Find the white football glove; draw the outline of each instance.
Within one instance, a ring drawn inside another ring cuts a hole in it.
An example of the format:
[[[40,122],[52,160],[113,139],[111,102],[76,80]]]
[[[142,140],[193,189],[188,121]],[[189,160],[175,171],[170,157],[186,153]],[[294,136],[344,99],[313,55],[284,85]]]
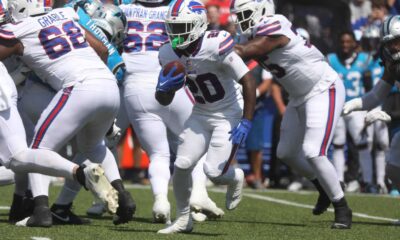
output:
[[[342,116],[347,115],[354,111],[361,110],[362,110],[362,99],[360,98],[355,98],[345,103],[343,108],[342,111]]]
[[[365,118],[365,124],[368,125],[369,125],[375,122],[376,121],[381,120],[379,121],[389,122],[391,121],[391,117],[385,112],[381,110],[377,109],[371,110],[373,111],[368,112]]]
[[[107,133],[105,137],[105,143],[108,148],[113,148],[118,144],[122,134],[121,129],[114,123],[116,123],[116,119],[108,132]]]

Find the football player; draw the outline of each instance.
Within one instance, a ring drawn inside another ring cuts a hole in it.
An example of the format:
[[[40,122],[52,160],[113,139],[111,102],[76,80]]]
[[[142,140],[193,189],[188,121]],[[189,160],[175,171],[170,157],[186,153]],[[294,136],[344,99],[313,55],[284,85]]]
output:
[[[256,100],[256,86],[246,65],[233,50],[234,40],[227,31],[206,31],[208,24],[206,10],[202,2],[195,0],[177,0],[169,7],[165,22],[167,32],[170,42],[161,47],[159,55],[160,63],[164,66],[173,61],[178,61],[186,68],[186,83],[194,97],[195,103],[189,119],[185,122],[184,129],[180,136],[176,160],[174,164],[173,186],[177,207],[177,218],[173,224],[157,232],[163,234],[169,234],[183,232],[191,232],[193,228],[189,202],[192,180],[190,175],[194,167],[201,157],[207,152],[204,166],[204,170],[208,178],[215,183],[228,186],[226,197],[226,209],[231,210],[236,208],[241,200],[244,174],[240,168],[233,168],[230,164],[237,147],[245,140],[250,129]],[[163,104],[167,104],[174,98],[179,97],[179,90],[184,84],[184,73],[179,73],[175,76],[176,66],[160,72],[156,92],[156,99]]]
[[[366,94],[361,98],[354,99],[346,103],[343,109],[343,114],[346,115],[353,111],[370,110],[381,104],[389,94],[393,86],[400,78],[400,32],[398,27],[400,24],[400,15],[396,15],[390,17],[385,20],[381,27],[381,39],[380,56],[385,68],[381,78],[371,91]],[[393,183],[396,188],[400,188],[400,153],[399,149],[400,139],[400,134],[395,134],[392,140],[388,156],[386,168],[386,175]]]
[[[154,90],[157,84],[158,75],[161,68],[158,58],[160,47],[168,41],[164,21],[168,8],[169,1],[159,0],[138,0],[134,3],[127,1],[119,6],[124,12],[128,21],[127,32],[124,43],[122,56],[127,68],[126,76],[123,85],[124,102],[130,122],[143,147],[150,159],[149,176],[154,198],[152,213],[154,222],[170,223],[170,204],[167,197],[170,174],[170,149],[176,149],[175,144],[167,139],[167,130],[177,137],[182,131],[184,124],[189,117],[193,106],[183,89],[176,93],[174,101],[167,107],[160,104],[154,99]],[[195,171],[193,176],[194,186],[192,202],[193,208],[208,213],[210,217],[219,217],[224,214],[208,196],[205,188],[204,175],[203,171]]]
[[[83,30],[76,21],[78,17],[72,8],[51,9],[51,1],[39,1],[13,0],[7,4],[14,22],[15,23],[3,25],[0,32],[0,46],[1,50],[0,59],[4,59],[12,55],[19,55],[22,61],[54,89],[58,92],[42,114],[35,128],[35,133],[31,149],[45,149],[57,151],[76,135],[80,154],[94,162],[101,163],[107,158],[115,161],[111,153],[104,144],[103,138],[111,125],[119,109],[119,92],[116,79],[101,60],[106,61],[108,55],[107,48],[91,34]],[[48,186],[40,184],[41,174],[30,174],[29,179],[36,183],[31,185],[35,200],[35,210],[32,216],[23,220],[18,224],[29,226],[51,226],[52,219],[48,203]],[[113,200],[111,207],[116,209],[118,196],[112,194]]]
[[[368,192],[373,191],[373,185],[372,158],[370,149],[371,143],[365,130],[364,120],[366,113],[364,110],[363,112],[356,112],[340,118],[337,125],[332,142],[334,147],[333,154],[333,163],[336,169],[340,181],[344,181],[345,158],[344,153],[344,147],[346,143],[346,128],[349,133],[358,150],[359,156],[359,161],[362,172],[363,181],[366,185],[365,189]],[[338,53],[332,53],[327,55],[327,59],[332,68],[338,73],[344,83],[346,96],[346,101],[362,96],[365,92],[364,77],[368,69],[369,61],[369,57],[368,53],[362,52],[357,52],[358,45],[356,41],[353,31],[343,31],[339,37],[340,47]]]
[[[350,228],[351,224],[352,213],[347,204],[334,167],[326,156],[335,126],[344,102],[344,86],[338,75],[329,65],[320,51],[308,43],[291,28],[292,24],[284,16],[276,14],[273,0],[234,0],[231,4],[231,12],[237,15],[236,23],[241,35],[241,45],[236,45],[235,50],[243,59],[255,59],[265,68],[270,71],[288,93],[290,98],[281,126],[280,140],[277,151],[277,156],[304,176],[312,181],[320,193],[317,203],[313,211],[316,215],[323,213],[332,202],[335,209],[335,218],[332,228]]]

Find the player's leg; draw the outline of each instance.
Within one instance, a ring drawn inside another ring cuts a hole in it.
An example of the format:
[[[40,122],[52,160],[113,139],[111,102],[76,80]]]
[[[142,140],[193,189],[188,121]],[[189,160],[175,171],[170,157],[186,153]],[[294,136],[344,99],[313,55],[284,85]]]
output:
[[[8,169],[3,166],[0,166],[0,186],[2,186],[12,184],[14,183],[14,175],[15,175],[13,171]]]
[[[341,81],[337,81],[330,88],[330,89],[307,100],[305,104],[299,107],[299,113],[305,117],[305,125],[306,129],[302,146],[306,158],[314,170],[321,185],[327,194],[335,209],[335,220],[332,228],[351,228],[351,211],[348,207],[335,168],[326,156],[328,148],[332,139],[336,124],[339,118],[344,102],[344,87]]]
[[[345,121],[347,122],[347,126],[350,134],[358,150],[359,154],[359,162],[361,169],[363,182],[366,184],[366,192],[370,192],[369,190],[370,188],[374,193],[373,186],[373,164],[371,152],[370,150],[371,142],[368,141],[372,138],[368,138],[368,132],[366,128],[364,131],[364,125],[365,127],[364,121],[366,113],[365,110],[361,112],[354,112],[347,116],[345,116]]]
[[[128,114],[131,123],[139,140],[150,159],[149,176],[155,201],[153,207],[153,216],[155,222],[170,222],[170,206],[167,195],[168,195],[168,186],[170,178],[170,151],[167,136],[167,129],[163,120],[163,116],[167,116],[168,110],[159,104],[154,97],[154,91],[149,91],[145,88],[142,92],[132,91],[125,91],[125,104]]]
[[[193,183],[190,201],[192,211],[194,211],[193,215],[195,220],[205,220],[204,214],[210,219],[220,218],[224,213],[222,209],[218,208],[214,201],[209,198],[206,187],[206,182],[207,178],[203,170],[203,166],[206,156],[204,155],[196,165],[192,173],[192,181]],[[168,107],[169,111],[168,115],[163,117],[164,122],[170,131],[168,135],[169,144],[170,148],[176,153],[177,146],[179,141],[179,136],[182,132],[185,124],[192,112],[193,104],[187,95],[184,88],[175,93],[174,99]]]
[[[386,193],[387,191],[385,184],[385,177],[386,157],[386,153],[389,147],[389,136],[388,129],[386,123],[382,122],[383,121],[378,121],[373,124],[374,130],[374,134],[376,145],[375,153],[376,177],[377,183],[381,193]]]
[[[386,167],[386,174],[388,178],[389,179],[390,179],[395,187],[395,188],[400,189],[400,133],[398,132],[393,136],[388,154],[388,161]]]
[[[191,173],[195,165],[206,152],[210,141],[212,128],[207,124],[208,117],[200,116],[194,112],[186,122],[184,130],[180,136],[180,143],[177,152],[177,158],[174,164],[173,183],[174,194],[176,199],[177,213],[177,218],[172,225],[157,232],[159,233],[168,234],[182,232],[190,232],[192,229],[192,220],[190,216],[190,206],[189,202],[191,193],[192,182]]]
[[[344,147],[346,142],[346,128],[344,120],[341,116],[338,120],[333,137],[332,141],[333,149],[332,161],[337,173],[339,179],[342,183],[344,181],[344,177],[345,161]]]

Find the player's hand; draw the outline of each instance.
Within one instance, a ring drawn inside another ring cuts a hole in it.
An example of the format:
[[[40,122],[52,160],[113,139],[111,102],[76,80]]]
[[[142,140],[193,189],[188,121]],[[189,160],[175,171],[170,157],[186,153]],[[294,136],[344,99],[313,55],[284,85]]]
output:
[[[166,92],[175,91],[179,89],[183,86],[184,82],[184,73],[181,73],[175,76],[173,76],[177,68],[174,66],[164,77],[163,72],[164,71],[160,71],[158,82],[156,89],[156,91]]]
[[[110,148],[112,148],[116,146],[118,144],[121,137],[122,133],[121,129],[114,123],[116,122],[115,120],[113,124],[107,133],[105,138],[106,146]]]
[[[347,115],[354,111],[361,110],[362,110],[362,99],[360,98],[355,98],[345,103],[343,108],[342,111],[342,116]]]
[[[231,135],[229,139],[230,140],[232,140],[232,143],[235,144],[239,144],[245,140],[252,126],[252,122],[249,120],[243,118],[240,123],[229,132]]]
[[[379,121],[389,122],[391,121],[391,117],[385,112],[381,110],[377,109],[375,109],[369,112],[368,112],[365,118],[365,124],[368,125],[369,125],[375,122],[381,120]]]

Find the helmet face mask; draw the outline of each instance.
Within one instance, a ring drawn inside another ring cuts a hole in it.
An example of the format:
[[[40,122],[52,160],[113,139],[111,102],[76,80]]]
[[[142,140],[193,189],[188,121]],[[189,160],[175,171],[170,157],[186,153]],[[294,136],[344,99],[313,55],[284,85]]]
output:
[[[389,60],[396,62],[400,62],[400,15],[396,15],[398,16],[392,16],[386,19],[385,20],[381,27],[381,42],[383,49],[384,52]]]
[[[234,21],[237,26],[240,33],[247,35],[251,34],[252,29],[264,16],[275,15],[275,6],[273,0],[233,0],[231,4],[231,12],[236,15],[236,20]]]
[[[180,49],[186,49],[190,44],[194,42],[198,39],[203,36],[207,28],[207,19],[206,10],[203,4],[196,0],[178,0],[175,4],[171,5],[168,11],[167,16],[165,22],[166,27],[166,31],[170,39],[172,47]]]

